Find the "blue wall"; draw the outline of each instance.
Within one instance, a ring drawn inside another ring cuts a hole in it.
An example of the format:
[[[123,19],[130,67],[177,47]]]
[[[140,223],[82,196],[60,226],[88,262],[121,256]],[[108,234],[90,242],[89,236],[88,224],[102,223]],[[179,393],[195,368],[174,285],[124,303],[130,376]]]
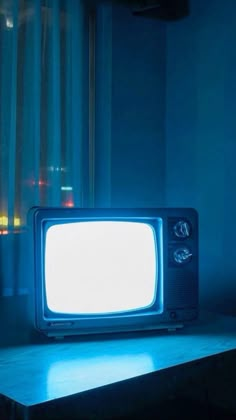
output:
[[[236,4],[234,0],[228,0],[225,4],[218,0],[191,0],[191,16],[185,20],[167,25],[167,59],[166,136],[166,204],[171,205],[183,205],[196,207],[199,211],[200,221],[200,293],[201,303],[206,307],[228,313],[236,313],[236,269],[235,246],[236,229],[235,225],[236,205],[235,185],[236,181],[235,161],[236,151],[236,120],[235,116],[236,102],[236,49],[235,45],[236,33],[235,17],[236,13]]]
[[[143,207],[164,205],[164,186],[163,182],[165,169],[165,57],[166,52],[165,43],[165,26],[163,22],[134,17],[128,8],[114,6],[112,14],[112,81],[111,148],[111,206],[130,206]]]

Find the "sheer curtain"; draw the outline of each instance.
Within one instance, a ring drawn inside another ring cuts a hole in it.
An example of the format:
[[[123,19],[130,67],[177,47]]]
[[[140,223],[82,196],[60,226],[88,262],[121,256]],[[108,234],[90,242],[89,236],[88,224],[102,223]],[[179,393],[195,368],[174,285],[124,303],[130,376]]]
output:
[[[37,205],[62,206],[84,206],[86,202],[87,156],[86,143],[88,114],[87,97],[87,35],[87,21],[82,3],[78,0],[0,0],[0,248],[0,295],[7,296],[27,294],[27,212],[30,207]]]

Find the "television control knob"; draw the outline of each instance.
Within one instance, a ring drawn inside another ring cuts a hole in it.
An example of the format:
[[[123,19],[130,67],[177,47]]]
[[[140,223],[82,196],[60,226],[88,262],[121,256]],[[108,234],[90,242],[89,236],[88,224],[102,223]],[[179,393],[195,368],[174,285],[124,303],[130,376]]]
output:
[[[179,264],[184,264],[188,263],[191,259],[192,258],[192,254],[190,250],[186,247],[180,247],[182,248],[177,248],[174,252],[173,258],[174,256],[174,261]]]
[[[180,220],[174,225],[173,230],[176,237],[181,238],[186,238],[190,236],[190,224],[187,222],[183,220]]]

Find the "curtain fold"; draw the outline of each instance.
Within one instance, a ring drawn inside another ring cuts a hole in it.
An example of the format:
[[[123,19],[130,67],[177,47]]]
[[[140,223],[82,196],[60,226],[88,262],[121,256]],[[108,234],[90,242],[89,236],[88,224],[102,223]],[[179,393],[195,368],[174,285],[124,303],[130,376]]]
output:
[[[72,129],[71,134],[71,144],[73,144],[74,149],[71,158],[71,176],[74,183],[73,188],[78,191],[80,191],[80,195],[70,197],[73,199],[75,206],[80,206],[82,201],[83,191],[83,168],[82,161],[80,167],[78,167],[78,163],[76,157],[78,155],[82,155],[83,133],[84,126],[79,122],[78,115],[81,115],[84,120],[84,113],[80,80],[83,80],[83,67],[84,51],[82,47],[77,55],[72,53],[76,49],[81,38],[85,32],[83,29],[84,26],[83,21],[83,17],[80,11],[79,2],[68,2],[68,3],[69,10],[68,15],[71,16],[71,22],[70,26],[71,30],[71,93],[77,98],[77,102],[75,108],[72,103],[71,112],[71,125]]]
[[[87,83],[87,64],[85,59],[86,27],[85,11],[81,1],[61,0],[0,0],[0,295],[9,296],[28,293],[27,252],[28,245],[27,232],[27,213],[30,207],[38,205],[55,206],[84,206],[84,180],[87,164],[83,150],[86,142],[87,119],[87,93],[85,87]]]

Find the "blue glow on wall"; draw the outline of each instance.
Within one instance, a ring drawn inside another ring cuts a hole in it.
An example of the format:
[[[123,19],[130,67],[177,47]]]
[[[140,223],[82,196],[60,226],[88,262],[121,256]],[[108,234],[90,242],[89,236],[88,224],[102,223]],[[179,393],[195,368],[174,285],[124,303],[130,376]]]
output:
[[[236,103],[236,80],[235,76],[236,58],[234,43],[236,32],[235,20],[236,2],[231,0],[224,4],[219,0],[191,0],[190,4],[191,16],[181,21],[167,25],[167,45],[166,80],[167,84],[166,109],[166,205],[185,205],[197,208],[199,213],[200,257],[200,301],[205,307],[227,313],[236,314],[236,304],[235,225],[236,203],[235,195],[236,175],[235,169],[236,137],[235,111]]]

